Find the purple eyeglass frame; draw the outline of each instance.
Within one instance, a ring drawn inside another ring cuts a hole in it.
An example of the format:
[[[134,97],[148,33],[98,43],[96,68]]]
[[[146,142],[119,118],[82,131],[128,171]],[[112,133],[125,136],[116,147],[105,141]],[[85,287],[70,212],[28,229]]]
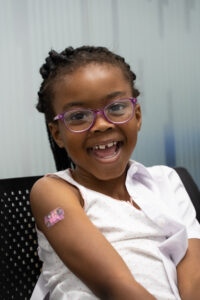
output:
[[[93,113],[94,117],[94,118],[91,124],[87,129],[76,131],[72,130],[68,127],[67,126],[65,122],[64,116],[66,112],[59,114],[53,118],[53,121],[60,120],[62,120],[64,123],[66,128],[70,131],[74,133],[79,133],[89,131],[93,126],[96,120],[97,114],[101,113],[108,122],[114,124],[123,124],[127,122],[133,117],[134,113],[134,109],[137,102],[137,98],[125,98],[121,99],[115,100],[107,105],[102,109],[95,109],[97,110],[89,109],[81,109],[84,110],[90,111]],[[107,107],[116,102],[123,101],[124,101],[129,99],[132,104],[133,108],[132,113],[128,120],[119,122],[114,122],[108,119],[105,114],[105,111]],[[75,109],[67,111],[67,112],[71,112],[79,110],[78,108],[76,109]]]

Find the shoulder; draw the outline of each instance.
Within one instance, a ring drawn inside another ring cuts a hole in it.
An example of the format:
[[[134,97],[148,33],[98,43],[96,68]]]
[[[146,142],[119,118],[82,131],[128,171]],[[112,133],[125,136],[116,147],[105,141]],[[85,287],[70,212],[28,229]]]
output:
[[[176,175],[176,171],[172,168],[164,165],[154,165],[156,166],[147,167],[148,172],[150,173],[152,177],[158,178],[162,177],[165,178],[169,178],[170,181],[171,176]]]
[[[170,202],[172,202],[173,206],[176,202],[176,204],[180,204],[181,201],[188,201],[189,199],[187,192],[178,174],[173,168],[163,165],[159,165],[148,167],[147,168],[142,165],[140,167],[140,176],[143,176],[143,180],[142,182],[147,185],[148,188],[152,189],[152,191],[156,191],[157,189],[157,192],[162,201],[167,203],[168,206]]]
[[[132,165],[131,165],[130,169],[132,168],[134,174],[138,177],[148,178],[155,182],[156,184],[156,182],[160,183],[161,182],[166,183],[175,180],[179,180],[180,182],[180,178],[177,173],[174,169],[165,165],[158,165],[147,167],[142,164],[135,161],[132,161]],[[134,167],[135,169],[137,171],[134,171]]]
[[[190,229],[190,236],[193,236],[193,231],[195,231],[197,227],[197,231],[199,231],[199,227],[196,223],[196,213],[193,204],[185,187],[181,179],[175,169],[165,166],[154,166],[156,167],[149,168],[152,175],[156,183],[161,195],[160,199],[166,203],[168,207],[172,207],[173,213],[180,217],[180,220],[184,221],[187,226],[194,229]]]
[[[166,166],[167,165],[158,165],[147,167],[146,167],[142,164],[132,160],[129,168],[128,175],[127,177],[136,178],[140,181],[144,183],[146,182],[148,185],[151,181],[151,185],[157,185],[161,190],[166,189],[169,191],[175,192],[179,187],[183,188],[184,192],[186,191],[182,181],[176,170],[174,168]]]
[[[181,179],[175,169],[172,168],[164,165],[159,165],[157,166],[147,167],[149,173],[151,176],[154,183],[155,183],[162,193],[164,192],[167,196],[168,202],[170,197],[174,198],[174,196],[178,197],[179,200],[183,199],[188,198],[188,195],[184,185]]]
[[[58,207],[62,207],[69,211],[75,207],[82,207],[81,203],[81,199],[79,191],[76,188],[66,181],[60,178],[52,177],[47,177],[45,176],[38,180],[33,186],[30,193],[30,201],[32,212],[34,216],[38,228],[40,228],[40,224],[43,217],[53,210]]]
[[[30,196],[31,202],[32,204],[32,201],[36,201],[38,197],[41,198],[46,198],[52,195],[58,195],[58,196],[64,192],[66,192],[70,194],[77,194],[77,189],[69,183],[66,181],[60,178],[56,177],[45,176],[36,181],[33,186],[31,190]]]
[[[176,171],[176,170],[171,167],[170,167],[163,165],[159,165],[155,166],[149,167],[147,169],[153,180],[153,181],[159,185],[166,186],[167,189],[170,188],[170,190],[177,190],[178,187],[182,187],[185,189],[180,177]]]

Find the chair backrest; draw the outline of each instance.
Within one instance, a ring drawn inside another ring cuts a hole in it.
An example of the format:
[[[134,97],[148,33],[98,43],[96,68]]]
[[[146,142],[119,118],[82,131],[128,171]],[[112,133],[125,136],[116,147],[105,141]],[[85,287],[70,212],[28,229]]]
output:
[[[42,176],[36,176],[32,177],[7,179],[0,179],[0,240],[1,238],[0,247],[0,285],[1,289],[0,294],[0,299],[5,300],[15,299],[20,300],[30,299],[33,290],[41,271],[42,263],[39,259],[37,253],[37,239],[34,219],[32,215],[30,206],[29,195],[30,190],[35,181]]]

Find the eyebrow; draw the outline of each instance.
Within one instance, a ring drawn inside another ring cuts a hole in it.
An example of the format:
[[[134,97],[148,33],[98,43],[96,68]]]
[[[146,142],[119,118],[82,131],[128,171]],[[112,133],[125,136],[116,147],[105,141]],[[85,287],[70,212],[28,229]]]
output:
[[[111,93],[106,96],[105,98],[108,100],[109,100],[118,96],[120,96],[120,97],[125,95],[127,93],[124,91],[118,91]]]
[[[78,107],[82,106],[81,107],[85,106],[86,103],[84,102],[78,101],[80,102],[72,102],[68,103],[63,106],[63,111],[68,109],[72,107],[75,107],[80,106]],[[119,96],[120,97],[125,95],[125,92],[123,91],[117,91],[112,93],[111,93],[105,96],[104,98],[105,100],[109,100]]]
[[[63,110],[66,110],[72,107],[77,106],[84,106],[84,102],[70,102],[72,103],[68,103],[63,106]]]

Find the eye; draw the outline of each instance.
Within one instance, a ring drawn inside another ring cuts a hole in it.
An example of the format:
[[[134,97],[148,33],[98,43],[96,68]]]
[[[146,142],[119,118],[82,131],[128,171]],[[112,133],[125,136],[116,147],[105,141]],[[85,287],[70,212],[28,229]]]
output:
[[[124,112],[129,106],[129,102],[123,101],[124,102],[119,102],[113,103],[107,107],[107,110],[109,114],[119,114]]]
[[[81,112],[76,112],[71,114],[70,117],[71,122],[73,120],[82,120],[86,117],[86,113],[84,112],[83,112],[79,111]]]
[[[68,112],[65,114],[65,121],[70,123],[74,123],[87,122],[91,117],[91,112],[86,110],[76,110],[78,111]]]

